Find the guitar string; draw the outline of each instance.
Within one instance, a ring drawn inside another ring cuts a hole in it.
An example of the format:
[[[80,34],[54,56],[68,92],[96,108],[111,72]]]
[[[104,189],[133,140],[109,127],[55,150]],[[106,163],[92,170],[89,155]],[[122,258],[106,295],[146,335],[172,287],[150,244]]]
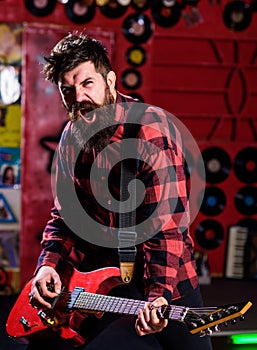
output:
[[[138,300],[123,298],[121,298],[113,296],[98,294],[96,294],[88,292],[80,292],[79,296],[78,297],[87,301],[87,299],[105,299],[105,301],[116,301],[116,303],[129,301],[132,303],[140,303],[144,304],[146,302],[142,300]],[[194,308],[188,307],[188,311],[189,312],[197,313],[201,313],[212,312],[217,310],[221,308],[217,307],[206,307]],[[165,310],[174,310],[172,309],[179,310],[184,310],[188,306],[167,305]],[[66,295],[70,297],[73,294],[69,291],[63,291],[59,294],[62,295]]]
[[[138,307],[144,307],[145,301],[116,297],[112,296],[97,294],[86,292],[81,292],[79,296],[75,302],[78,307],[82,304],[79,303],[86,303],[87,307],[94,310],[99,306],[100,311],[105,311],[121,312],[134,313],[138,311]],[[188,308],[185,306],[181,306],[169,305],[165,307],[165,312],[184,312],[186,309],[188,314],[194,315],[199,314],[205,315],[203,314],[214,312],[220,308],[216,307]],[[115,302],[110,307],[109,303],[106,311],[106,306],[102,304],[107,301],[108,302]],[[91,305],[87,305],[87,301],[91,303]],[[129,305],[129,309],[125,308]],[[122,306],[123,310],[120,310]],[[97,306],[96,302],[99,304]],[[133,310],[131,311],[131,307]]]

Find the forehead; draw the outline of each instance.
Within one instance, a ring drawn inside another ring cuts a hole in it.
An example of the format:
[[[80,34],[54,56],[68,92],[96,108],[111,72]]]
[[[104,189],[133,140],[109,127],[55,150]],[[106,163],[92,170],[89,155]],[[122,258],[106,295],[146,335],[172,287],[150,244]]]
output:
[[[101,74],[96,72],[94,64],[90,61],[87,61],[80,64],[73,69],[67,72],[65,72],[61,78],[61,83],[68,83],[80,81],[84,81],[85,79],[92,78],[97,78],[101,77]]]

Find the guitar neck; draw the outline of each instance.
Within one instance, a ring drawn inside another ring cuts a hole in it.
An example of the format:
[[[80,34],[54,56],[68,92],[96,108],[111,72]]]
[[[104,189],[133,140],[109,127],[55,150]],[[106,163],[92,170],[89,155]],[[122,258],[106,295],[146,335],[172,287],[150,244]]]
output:
[[[191,308],[183,306],[167,305],[163,305],[157,309],[157,314],[159,318],[180,321],[186,323],[191,333],[194,334],[204,330],[242,315],[252,306],[251,302],[243,303],[220,308],[218,307],[209,307]],[[131,299],[85,292],[83,288],[75,288],[71,295],[68,307],[70,310],[74,310],[98,312],[106,312],[136,316],[138,315],[139,310],[143,309],[145,305],[145,301]]]
[[[112,296],[96,294],[87,292],[80,288],[75,288],[71,295],[70,301],[68,304],[68,308],[74,310],[100,312],[108,312],[112,313],[129,315],[134,316],[138,316],[139,310],[143,309],[145,305],[145,301]],[[184,321],[185,318],[190,308],[183,306],[164,305],[163,307],[159,307],[157,313],[159,318],[163,318],[180,321]]]
[[[81,291],[77,293],[77,296],[75,296],[73,291],[74,302],[71,301],[70,308],[75,309],[82,311],[107,312],[120,314],[133,315],[137,315],[140,309],[144,308],[145,301],[116,297],[112,296],[95,294],[86,292],[81,292]]]

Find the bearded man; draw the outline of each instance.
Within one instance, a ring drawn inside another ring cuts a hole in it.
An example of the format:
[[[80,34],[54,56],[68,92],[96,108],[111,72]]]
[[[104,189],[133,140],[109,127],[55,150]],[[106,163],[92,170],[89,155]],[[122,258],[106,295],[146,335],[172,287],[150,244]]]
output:
[[[63,131],[56,155],[56,166],[54,172],[54,205],[44,231],[42,242],[42,252],[39,257],[30,295],[32,304],[42,308],[51,308],[51,301],[62,293],[62,281],[58,267],[64,262],[82,272],[112,267],[120,267],[120,256],[116,245],[121,213],[117,204],[120,200],[121,187],[120,182],[122,157],[120,151],[120,145],[124,139],[136,140],[136,147],[127,143],[126,152],[128,158],[133,158],[129,144],[135,153],[134,162],[130,162],[134,176],[144,184],[144,195],[135,211],[138,231],[132,275],[128,275],[130,282],[122,280],[109,291],[112,296],[145,301],[134,317],[107,312],[100,318],[90,316],[77,324],[73,319],[73,325],[86,341],[81,347],[88,350],[133,349],[137,350],[154,349],[211,350],[210,338],[190,334],[185,324],[160,317],[160,307],[169,304],[199,307],[203,306],[193,254],[193,243],[189,230],[190,223],[183,142],[179,130],[167,117],[165,111],[154,106],[147,106],[133,117],[132,108],[139,106],[139,102],[120,93],[116,87],[116,75],[111,66],[106,50],[102,43],[83,33],[70,33],[58,42],[46,59],[44,72],[47,79],[57,85],[70,119]],[[71,345],[53,332],[50,339],[31,339],[29,349],[73,349]],[[125,126],[133,121],[136,125],[131,135],[124,137]]]

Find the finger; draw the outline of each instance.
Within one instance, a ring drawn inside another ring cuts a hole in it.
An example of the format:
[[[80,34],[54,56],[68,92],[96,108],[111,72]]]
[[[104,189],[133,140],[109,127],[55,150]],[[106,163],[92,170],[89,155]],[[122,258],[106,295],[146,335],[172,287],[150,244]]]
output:
[[[151,328],[145,318],[144,311],[140,309],[137,320],[136,321],[137,328],[140,335],[143,335],[148,333],[151,332]]]
[[[58,294],[60,294],[62,285],[59,274],[54,270],[51,270],[51,274],[49,276],[49,281],[47,281],[47,288],[50,292]]]
[[[58,274],[57,273],[54,277],[54,289],[55,293],[60,294],[61,292],[62,284],[60,278]]]
[[[159,329],[162,329],[167,325],[168,321],[164,319],[160,319],[159,315],[158,314],[158,308],[164,305],[166,305],[168,304],[166,299],[162,297],[159,297],[151,303],[149,307],[151,311],[150,312],[150,321],[151,327],[155,329],[157,331],[159,331]]]
[[[30,292],[29,295],[29,301],[31,305],[35,308],[41,308],[45,307],[47,308],[51,308],[51,303],[47,302],[40,294],[37,289],[33,289],[33,292]]]
[[[152,308],[150,303],[146,303],[144,309],[139,311],[138,318],[138,323],[141,330],[142,331],[146,333],[150,333],[151,332],[154,330],[154,326],[157,325],[157,327],[160,323],[160,321],[157,315],[156,309]]]
[[[151,319],[150,312],[151,314],[150,303],[146,303],[144,308],[143,310],[143,314],[144,318],[147,323],[150,322]]]
[[[38,292],[40,296],[41,297],[48,298],[52,298],[56,296],[56,293],[55,293],[53,288],[49,287],[51,284],[50,282],[43,280],[38,280],[36,284],[36,287]]]
[[[37,288],[42,296],[48,297],[51,298],[56,297],[61,291],[61,282],[58,274],[54,274],[56,275],[50,276],[47,278],[40,279],[36,282]]]
[[[149,326],[147,326],[143,327],[143,326],[139,319],[137,319],[135,324],[135,328],[138,335],[141,336],[145,335],[149,333],[150,333],[150,329],[148,329],[144,328]]]
[[[152,326],[157,325],[158,325],[162,322],[161,321],[157,314],[157,309],[152,309],[150,313],[150,321]]]
[[[167,300],[163,297],[160,297],[156,299],[150,304],[150,307],[155,308],[157,308],[163,305],[168,305],[168,304]]]

